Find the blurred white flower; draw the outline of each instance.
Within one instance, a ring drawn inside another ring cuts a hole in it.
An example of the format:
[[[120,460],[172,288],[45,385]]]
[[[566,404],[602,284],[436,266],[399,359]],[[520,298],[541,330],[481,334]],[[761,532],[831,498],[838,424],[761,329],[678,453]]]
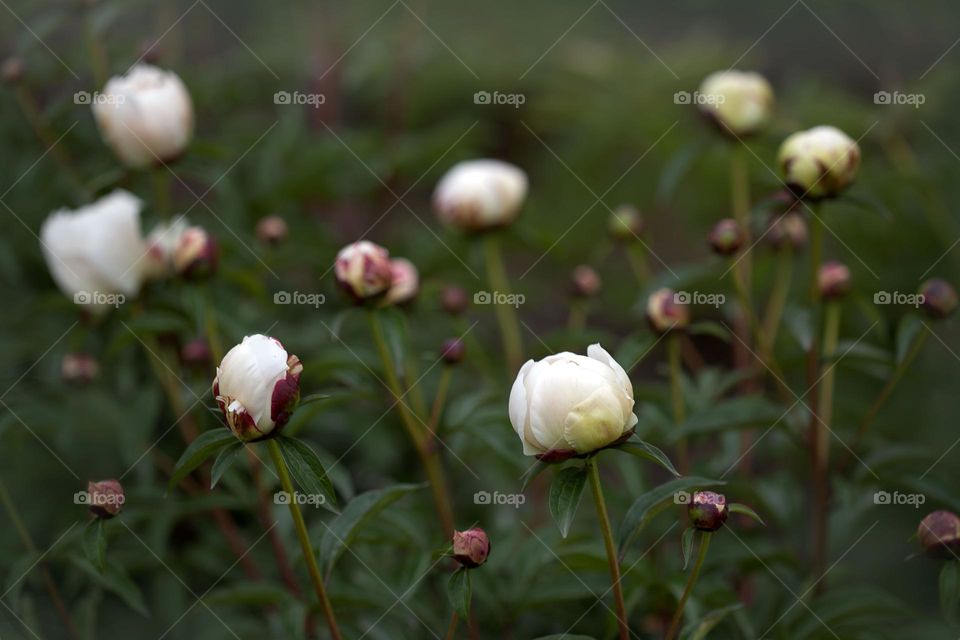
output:
[[[782,143],[778,155],[778,161],[786,183],[797,196],[813,199],[837,195],[852,183],[856,175],[860,159],[860,149],[857,143],[842,131],[832,126],[823,125],[792,134]]]
[[[516,166],[499,160],[484,159],[461,162],[450,169],[438,183],[433,196],[434,207],[439,218],[445,223],[465,231],[475,231],[510,224],[518,215],[526,197],[528,188],[528,180],[524,171]]]
[[[563,351],[537,362],[530,360],[522,367],[513,386],[509,401],[509,414],[511,422],[522,442],[524,456],[566,452],[588,453],[613,443],[635,426],[639,419],[633,414],[634,399],[633,388],[627,373],[599,344],[589,346],[587,357]]]
[[[765,78],[757,73],[734,70],[712,73],[702,83],[699,90],[698,108],[709,117],[715,119],[721,131],[740,136],[756,133],[769,121],[774,103],[774,96],[772,88]]]
[[[147,64],[137,64],[125,76],[114,76],[107,83],[98,99],[93,102],[93,112],[103,137],[124,164],[137,168],[174,160],[183,153],[192,136],[194,116],[192,101],[184,84],[176,74]]]
[[[336,258],[334,270],[336,279],[339,285],[357,300],[363,300],[383,293],[391,287],[393,275],[389,253],[385,248],[368,241],[358,241],[341,249]]]
[[[76,302],[94,310],[102,310],[112,303],[104,300],[104,296],[115,294],[134,296],[139,290],[148,269],[147,246],[141,233],[140,214],[142,203],[138,198],[123,190],[117,190],[93,203],[74,210],[61,209],[51,214],[41,226],[40,236],[44,257],[53,279],[62,291]]]
[[[174,272],[173,256],[182,235],[189,226],[189,222],[181,215],[174,220],[157,224],[148,235],[146,239],[148,250],[146,272],[147,278],[156,279],[171,276]]]
[[[390,261],[390,265],[392,277],[391,284],[384,299],[385,304],[401,304],[412,300],[417,294],[419,290],[419,272],[412,262],[404,258],[397,258]]]
[[[225,355],[219,367],[213,385],[213,393],[229,427],[238,438],[244,441],[259,440],[278,433],[288,420],[299,400],[299,379],[303,368],[297,356],[288,354],[279,341],[269,336],[258,334],[246,337]]]

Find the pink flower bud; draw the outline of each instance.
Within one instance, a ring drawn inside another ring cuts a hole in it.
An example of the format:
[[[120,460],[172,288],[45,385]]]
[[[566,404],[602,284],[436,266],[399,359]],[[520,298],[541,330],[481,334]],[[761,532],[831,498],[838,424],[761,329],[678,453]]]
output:
[[[365,300],[385,293],[392,284],[393,272],[388,251],[383,247],[368,241],[358,241],[341,249],[336,258],[334,271],[338,284],[357,301]]]
[[[485,530],[478,528],[474,528],[461,532],[455,530],[453,538],[453,557],[466,568],[476,568],[485,563],[489,555],[491,546]]]
[[[772,217],[765,237],[771,246],[777,249],[789,247],[795,250],[805,246],[808,237],[807,226],[802,214],[796,211],[791,211],[784,214],[777,214]]]
[[[682,294],[678,294],[669,288],[662,288],[651,294],[648,299],[647,310],[647,319],[653,330],[662,333],[676,329],[682,329],[688,325],[690,321],[688,302],[682,299]]]
[[[578,265],[574,270],[572,275],[573,293],[579,297],[592,297],[598,294],[601,288],[602,282],[600,277],[596,270],[587,265]]]
[[[459,364],[465,358],[466,347],[463,341],[455,338],[451,338],[444,341],[441,347],[440,354],[445,363],[451,365]]]
[[[920,293],[923,297],[922,306],[929,316],[938,319],[946,318],[953,314],[958,305],[958,296],[956,291],[950,283],[940,278],[933,278],[921,284]]]
[[[397,305],[409,302],[415,298],[419,290],[419,274],[414,264],[405,258],[397,258],[390,261],[391,277],[391,283],[384,300],[385,304],[392,305]]]
[[[950,511],[940,510],[931,513],[925,516],[918,527],[917,536],[924,551],[930,558],[947,559],[955,557],[960,551],[960,518]]]
[[[446,313],[456,316],[462,314],[469,305],[469,298],[465,290],[459,286],[451,285],[443,288],[440,295],[441,306]]]
[[[210,365],[213,357],[211,347],[205,338],[196,338],[183,346],[180,355],[182,363],[188,366],[197,367],[205,367]]]
[[[259,240],[264,244],[270,246],[275,246],[280,244],[285,241],[288,235],[288,225],[284,218],[277,215],[271,215],[263,218],[257,223],[256,230],[256,234]]]
[[[109,519],[119,514],[125,501],[124,491],[119,481],[111,479],[97,482],[89,482],[87,489],[87,503],[91,512],[97,517],[103,519]]]
[[[849,268],[845,265],[836,261],[830,261],[821,266],[818,273],[818,278],[820,293],[824,299],[835,299],[840,297],[847,293],[850,289],[851,283],[851,276]]]
[[[173,265],[176,272],[181,276],[187,279],[201,279],[211,276],[216,270],[218,259],[218,248],[214,237],[201,227],[193,226],[185,229],[180,235],[173,253]]]

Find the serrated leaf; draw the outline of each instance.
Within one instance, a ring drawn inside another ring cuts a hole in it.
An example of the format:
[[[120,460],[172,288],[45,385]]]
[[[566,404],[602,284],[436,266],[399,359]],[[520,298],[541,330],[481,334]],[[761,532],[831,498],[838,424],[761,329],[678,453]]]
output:
[[[944,563],[939,576],[939,596],[941,612],[944,618],[952,625],[957,625],[960,618],[958,615],[958,605],[960,605],[960,562],[948,561]]]
[[[562,538],[567,536],[580,501],[587,476],[586,465],[562,468],[555,476],[551,484],[549,498],[550,511],[561,532]]]
[[[105,567],[106,545],[106,537],[104,531],[104,522],[100,517],[89,522],[85,528],[83,534],[83,546],[85,555],[90,562],[98,571],[102,573]]]
[[[311,447],[304,442],[293,438],[285,437],[279,437],[277,441],[293,480],[304,492],[313,496],[322,496],[320,503],[323,507],[335,513],[339,513],[336,496],[333,486],[320,459]]]
[[[759,522],[763,525],[767,526],[763,520],[753,509],[746,505],[739,503],[731,503],[727,506],[729,513],[735,513],[747,516]]]
[[[635,438],[613,448],[653,462],[659,465],[668,471],[676,477],[681,475],[676,469],[665,453],[657,447],[637,438]]]
[[[468,619],[470,606],[471,594],[471,584],[470,571],[464,567],[460,567],[451,576],[447,584],[447,592],[448,598],[455,612],[464,620]]]
[[[684,571],[687,569],[691,555],[694,538],[696,530],[692,527],[688,527],[684,531],[681,538],[682,568]]]
[[[688,492],[705,487],[724,485],[725,481],[713,480],[701,477],[689,476],[674,479],[658,486],[637,498],[626,514],[619,530],[619,550],[621,557],[629,545],[650,519],[668,505],[674,503],[674,496],[680,492]]]
[[[221,428],[205,432],[199,436],[189,445],[175,465],[173,473],[167,488],[173,488],[184,478],[212,455],[221,449],[237,441],[237,439],[229,429]]]
[[[240,452],[245,449],[244,443],[238,441],[220,450],[211,468],[211,490],[215,487],[223,475],[233,464],[236,460]]]

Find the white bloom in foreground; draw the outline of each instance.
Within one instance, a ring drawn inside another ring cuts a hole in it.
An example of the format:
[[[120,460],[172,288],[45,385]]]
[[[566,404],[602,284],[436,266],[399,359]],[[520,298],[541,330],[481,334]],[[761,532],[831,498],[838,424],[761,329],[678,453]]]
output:
[[[528,179],[523,170],[509,163],[497,160],[485,159],[462,162],[454,166],[442,177],[435,190],[433,198],[435,211],[442,222],[465,231],[474,231],[510,224],[518,215],[528,192]]]
[[[78,303],[95,310],[104,309],[112,303],[104,298],[118,294],[131,297],[139,291],[148,262],[146,258],[147,246],[142,236],[140,220],[141,201],[129,192],[117,190],[93,203],[74,210],[61,209],[51,214],[41,226],[40,237],[44,257],[53,279],[61,290]]]
[[[699,107],[702,112],[715,120],[722,131],[740,136],[757,132],[768,122],[773,108],[774,98],[773,90],[765,78],[758,73],[733,70],[712,73],[702,83],[699,90]]]
[[[522,442],[524,455],[538,455],[550,453],[588,453],[613,443],[635,426],[639,419],[633,413],[634,399],[633,388],[627,373],[598,343],[589,347],[586,356],[565,352],[549,356],[537,362],[530,360],[522,367],[512,389],[509,402],[510,421]]]
[[[334,271],[338,284],[356,300],[363,300],[383,293],[389,289],[392,283],[393,275],[389,253],[384,247],[368,241],[358,241],[341,249],[336,256]]]
[[[231,431],[242,441],[259,440],[278,433],[288,420],[299,400],[299,379],[303,368],[297,356],[289,355],[278,340],[261,334],[246,337],[225,355],[219,367],[213,385],[213,393]]]
[[[93,104],[93,112],[103,137],[123,163],[132,167],[144,167],[161,162],[172,161],[182,154],[192,136],[194,115],[192,101],[184,84],[176,74],[147,64],[137,64],[125,75],[111,78]]]
[[[778,162],[787,184],[799,197],[816,198],[835,196],[852,183],[856,175],[860,159],[860,149],[857,143],[845,133],[833,126],[823,125],[792,134],[782,143],[778,155]]]

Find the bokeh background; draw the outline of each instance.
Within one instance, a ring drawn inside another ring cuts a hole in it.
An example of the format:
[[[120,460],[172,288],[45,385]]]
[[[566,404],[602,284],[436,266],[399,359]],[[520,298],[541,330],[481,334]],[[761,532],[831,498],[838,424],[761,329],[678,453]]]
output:
[[[58,2],[3,0],[0,15],[1,52],[25,61],[26,85],[58,142],[47,152],[27,124],[13,87],[2,89],[0,175],[0,476],[39,547],[45,550],[85,515],[71,498],[90,479],[125,474],[131,504],[125,524],[111,535],[111,552],[135,585],[99,584],[74,564],[79,526],[46,557],[93,638],[135,629],[158,637],[232,564],[202,510],[214,502],[242,514],[252,499],[240,472],[215,494],[196,499],[165,489],[147,448],[177,459],[183,447],[138,338],[150,332],[187,339],[203,329],[202,298],[211,299],[227,345],[257,330],[276,335],[305,362],[304,389],[333,392],[334,400],[298,415],[292,427],[329,455],[343,495],[419,479],[413,458],[367,366],[376,367],[365,319],[336,294],[329,270],[337,248],[365,234],[418,264],[424,290],[407,325],[422,371],[432,366],[440,338],[466,330],[493,355],[498,335],[491,308],[474,307],[460,326],[440,312],[436,293],[456,282],[472,293],[486,288],[481,255],[469,240],[441,228],[429,208],[435,180],[457,160],[494,155],[523,167],[530,175],[531,198],[505,245],[530,357],[599,341],[632,361],[650,340],[641,315],[645,295],[606,232],[610,208],[631,202],[644,212],[658,282],[679,289],[731,292],[724,264],[709,254],[704,237],[715,220],[729,216],[728,147],[675,92],[694,90],[709,72],[733,66],[762,72],[776,88],[777,112],[770,130],[747,142],[754,199],[780,189],[774,157],[781,139],[798,129],[829,122],[860,141],[863,163],[851,197],[826,205],[827,256],[847,263],[854,275],[854,294],[844,303],[843,338],[853,349],[839,366],[835,432],[847,437],[889,373],[897,325],[912,309],[873,304],[877,291],[911,292],[933,274],[960,284],[959,182],[960,6],[952,2],[710,2],[540,1],[254,2],[243,0]],[[166,290],[146,318],[118,313],[91,327],[55,287],[44,265],[37,235],[49,212],[82,201],[56,156],[66,156],[91,192],[123,186],[149,200],[145,220],[155,220],[149,175],[123,171],[100,138],[88,105],[75,104],[74,93],[97,90],[91,40],[112,75],[144,57],[181,74],[196,103],[196,138],[171,180],[175,207],[217,235],[223,251],[220,275],[205,286]],[[956,391],[960,352],[956,321],[931,324],[934,335],[881,414],[860,466],[835,485],[831,580],[849,595],[819,613],[846,637],[955,637],[939,618],[936,563],[911,556],[917,521],[932,508],[959,508]],[[483,522],[495,542],[491,564],[475,581],[483,637],[525,638],[565,629],[605,586],[604,561],[588,507],[572,537],[561,541],[544,506],[546,486],[534,485],[523,508],[473,505],[474,491],[516,492],[526,465],[506,416],[507,383],[478,385],[474,369],[456,379],[445,424],[460,520]],[[710,637],[757,637],[788,607],[795,606],[769,637],[832,637],[794,597],[803,593],[809,509],[805,450],[778,427],[756,448],[749,475],[738,472],[727,492],[755,506],[771,526],[716,542],[707,579],[718,607],[735,600],[734,576],[753,575],[741,591],[750,603]],[[405,606],[393,606],[367,637],[432,637],[406,607],[440,630],[446,617],[431,586],[414,581],[430,563],[406,550],[428,548],[429,501],[423,494],[384,511],[333,573],[334,604],[364,630],[406,589]],[[58,638],[38,577],[17,580],[31,564],[12,525],[0,528],[0,567],[7,577],[0,636],[32,637],[17,619]],[[247,589],[235,570],[205,598],[241,634],[283,634],[258,613],[270,594]],[[676,529],[628,580],[628,596],[648,609],[682,583]],[[646,439],[668,447],[667,392],[659,346],[633,370]],[[594,265],[605,281],[584,333],[566,331],[570,270],[579,262]],[[611,462],[610,506],[616,523],[639,492],[659,476]],[[79,348],[98,354],[101,380],[79,390],[60,382],[61,356]],[[736,457],[735,434],[697,440],[698,474],[719,476]],[[206,607],[195,606],[168,637],[231,637]],[[272,212],[287,218],[291,241],[269,250],[254,238],[255,221]],[[320,292],[328,298],[319,309],[272,304],[277,291]],[[705,335],[697,340],[711,366],[730,369],[729,344]],[[924,507],[874,505],[876,490],[921,492]],[[609,615],[598,605],[574,629],[602,637]],[[923,95],[919,106],[876,104],[878,90]],[[209,369],[185,374],[189,389],[209,404]],[[323,95],[317,106],[276,104],[275,92]],[[520,106],[475,103],[481,91],[523,96]],[[802,380],[799,349],[784,338],[785,363],[793,380]],[[759,291],[770,281],[771,253],[755,250]],[[629,557],[635,560],[671,523],[656,521]],[[118,593],[141,599],[150,616],[135,614]],[[722,320],[723,312],[706,307],[697,315]],[[211,429],[218,423],[213,414],[198,418]]]

